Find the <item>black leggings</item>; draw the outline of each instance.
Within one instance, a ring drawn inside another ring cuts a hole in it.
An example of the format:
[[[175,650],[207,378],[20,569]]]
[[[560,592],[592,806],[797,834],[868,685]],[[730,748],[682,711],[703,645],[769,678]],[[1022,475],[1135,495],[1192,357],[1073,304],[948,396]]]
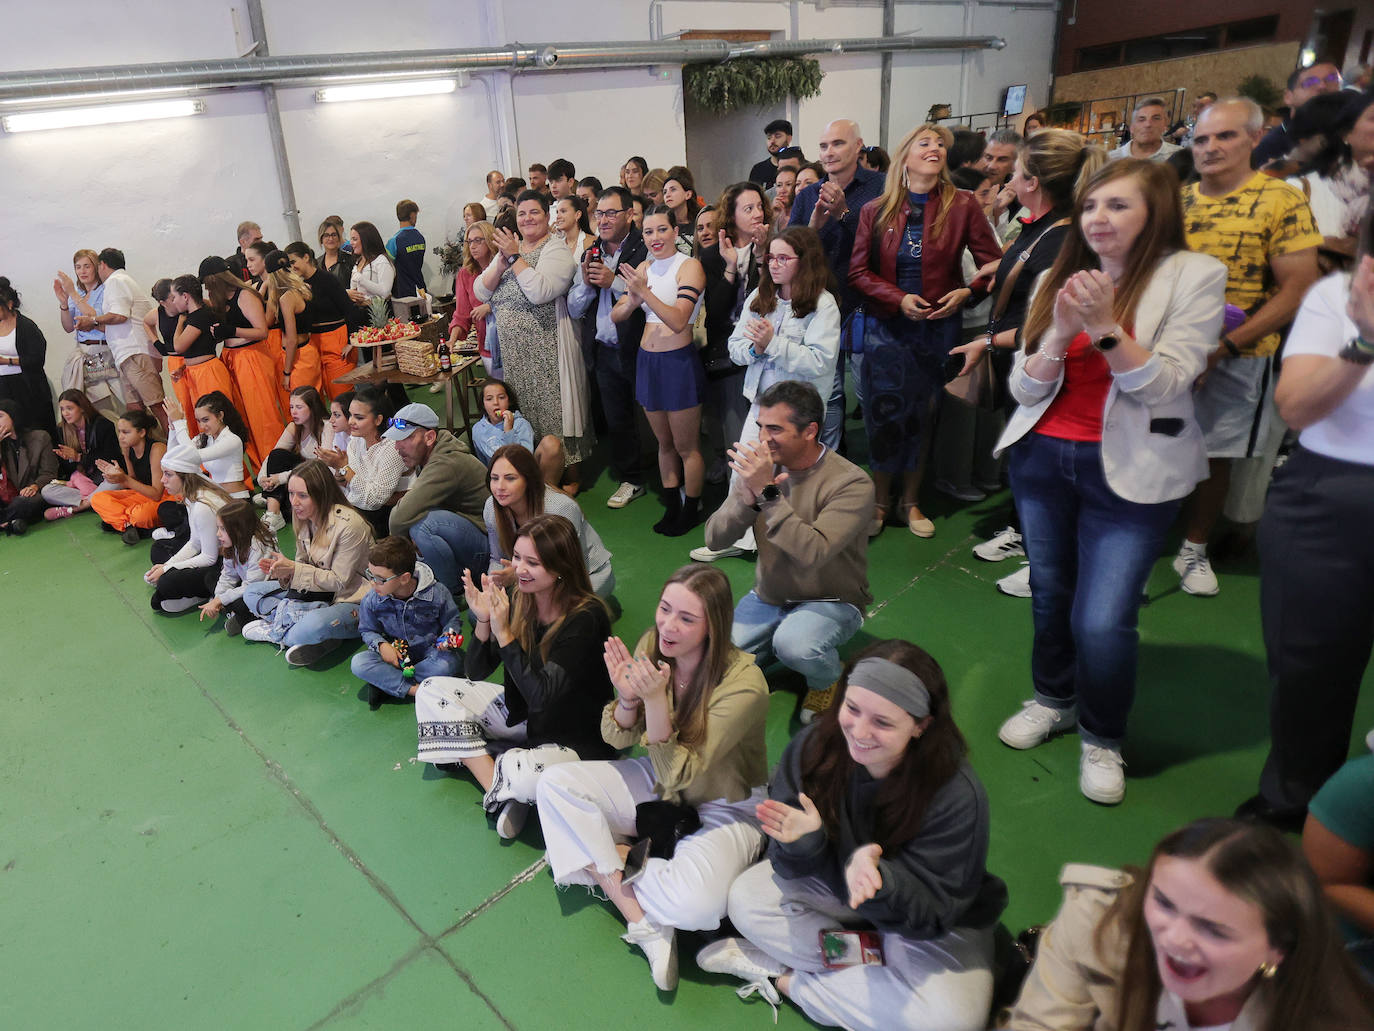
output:
[[[163,572],[157,583],[150,601],[153,611],[162,611],[161,602],[185,599],[195,599],[202,602],[209,601],[219,577],[221,560],[217,560],[213,565],[205,567],[171,569]],[[155,542],[155,546],[166,542]]]
[[[28,523],[32,523],[41,519],[47,504],[43,499],[40,494],[30,498],[18,497],[6,504],[0,505],[0,527],[6,527],[12,520],[21,519]]]
[[[275,447],[268,455],[264,468],[265,473],[272,475],[288,472],[305,460],[299,453]],[[277,487],[261,490],[262,496],[266,499],[275,499],[285,512],[288,506],[288,497],[287,484],[284,480]]]

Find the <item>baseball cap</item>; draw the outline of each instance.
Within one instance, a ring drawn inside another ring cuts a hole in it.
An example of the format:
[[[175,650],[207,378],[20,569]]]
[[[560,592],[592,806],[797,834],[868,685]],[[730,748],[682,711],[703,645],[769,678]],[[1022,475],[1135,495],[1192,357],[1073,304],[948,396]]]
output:
[[[422,403],[412,402],[402,407],[390,421],[388,429],[383,433],[384,437],[393,441],[399,441],[407,438],[417,429],[437,429],[439,425],[439,417],[432,409]]]

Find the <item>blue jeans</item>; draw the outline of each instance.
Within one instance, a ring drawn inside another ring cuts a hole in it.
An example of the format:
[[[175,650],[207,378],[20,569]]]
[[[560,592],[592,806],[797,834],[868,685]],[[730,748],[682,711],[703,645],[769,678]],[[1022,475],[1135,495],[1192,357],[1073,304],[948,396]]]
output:
[[[732,640],[735,646],[758,657],[761,666],[769,655],[785,666],[803,674],[810,689],[819,690],[828,687],[838,679],[843,668],[837,649],[857,632],[863,621],[863,613],[853,605],[838,601],[811,601],[782,606],[771,605],[759,599],[753,590],[740,600],[735,611]]]
[[[409,535],[424,561],[429,566],[437,581],[445,586],[458,598],[462,595],[461,573],[463,569],[468,569],[474,582],[480,584],[480,574],[486,571],[489,564],[487,534],[463,516],[444,510],[434,509],[410,528]]]
[[[1122,499],[1106,485],[1099,444],[1067,441],[1031,432],[1010,448],[1008,468],[1030,566],[1034,628],[1032,671],[1036,701],[1059,710],[1078,703],[1080,734],[1089,744],[1115,746],[1124,738],[1135,689],[1138,642],[1137,621],[1142,591],[1182,501],[1143,505]]]
[[[436,676],[457,676],[460,672],[462,652],[442,651],[436,648],[415,663],[414,677],[406,678],[400,670],[384,661],[378,654],[368,648],[355,654],[350,662],[353,675],[395,697],[406,699],[411,689],[426,678]]]
[[[334,604],[308,611],[290,628],[282,642],[283,647],[312,644],[334,639],[356,639],[360,638],[358,613],[360,602]],[[285,600],[285,591],[274,579],[247,585],[243,597],[244,604],[255,614],[269,621],[278,604]]]

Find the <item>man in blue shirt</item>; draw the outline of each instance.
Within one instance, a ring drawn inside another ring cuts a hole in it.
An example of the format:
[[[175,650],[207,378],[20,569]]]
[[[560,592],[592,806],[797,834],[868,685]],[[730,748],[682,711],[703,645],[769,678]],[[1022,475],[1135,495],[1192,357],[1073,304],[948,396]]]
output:
[[[857,123],[847,119],[829,123],[822,133],[819,145],[819,162],[829,175],[826,181],[810,185],[799,192],[793,203],[790,224],[808,226],[817,232],[838,286],[838,299],[842,319],[848,319],[861,300],[848,284],[848,272],[860,208],[882,195],[885,181],[884,174],[859,166],[859,155],[864,145]],[[828,400],[826,418],[820,440],[829,447],[838,448],[843,431],[844,413],[844,364],[837,362],[835,385]],[[857,394],[858,374],[857,366],[858,356],[851,355]]]
[[[427,289],[422,268],[426,250],[426,241],[416,227],[419,207],[413,200],[405,199],[397,203],[396,211],[399,229],[386,243],[386,249],[393,262],[396,273],[392,296],[403,298],[417,296],[422,289]]]

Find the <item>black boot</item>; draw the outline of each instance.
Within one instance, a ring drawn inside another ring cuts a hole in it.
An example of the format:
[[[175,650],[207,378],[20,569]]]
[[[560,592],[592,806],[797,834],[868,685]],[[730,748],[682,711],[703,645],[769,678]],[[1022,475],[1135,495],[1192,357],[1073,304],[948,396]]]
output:
[[[662,499],[666,510],[663,518],[652,527],[655,532],[662,534],[669,534],[670,529],[675,525],[679,518],[682,510],[682,501],[678,486],[664,489]]]
[[[679,514],[675,522],[662,531],[666,537],[680,537],[691,531],[700,522],[700,497],[687,496]]]

